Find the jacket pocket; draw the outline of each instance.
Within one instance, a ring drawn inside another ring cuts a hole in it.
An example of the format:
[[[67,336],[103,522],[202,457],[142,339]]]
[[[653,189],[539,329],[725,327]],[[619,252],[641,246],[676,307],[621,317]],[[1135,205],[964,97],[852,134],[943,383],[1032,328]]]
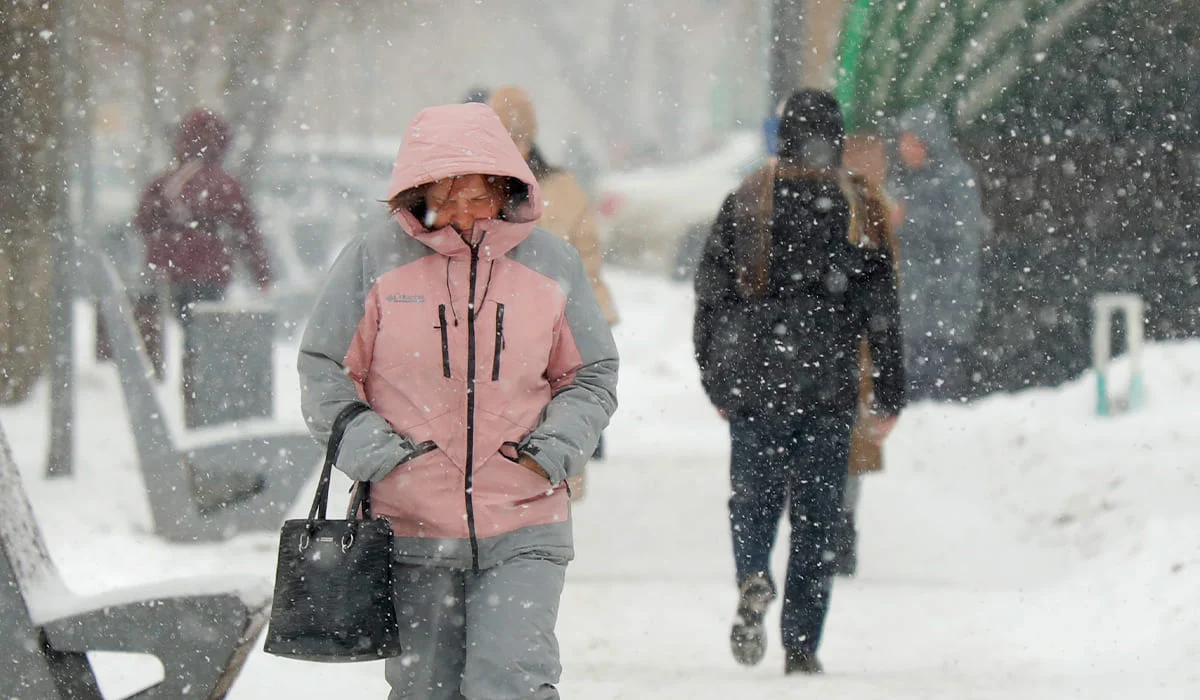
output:
[[[520,464],[519,459],[519,452],[520,444],[514,441],[505,441],[498,450],[499,455],[510,462],[516,464]]]
[[[494,355],[492,375],[492,381],[498,381],[500,376],[500,371],[502,352],[505,344],[504,340],[503,329],[505,306],[501,303],[497,303],[496,320],[496,330],[494,344]]]
[[[395,465],[400,466],[412,461],[438,448],[438,446],[434,440],[426,440],[413,446],[413,450]]]
[[[441,337],[441,348],[444,377],[449,378],[451,377],[448,337],[448,331],[446,313],[446,304],[440,304],[438,310],[439,322],[439,326]]]

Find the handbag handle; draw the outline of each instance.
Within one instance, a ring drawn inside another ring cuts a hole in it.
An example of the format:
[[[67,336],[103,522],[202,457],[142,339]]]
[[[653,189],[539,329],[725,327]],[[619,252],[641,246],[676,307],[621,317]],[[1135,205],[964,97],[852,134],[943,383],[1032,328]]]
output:
[[[353,491],[353,495],[347,510],[346,519],[353,519],[372,520],[372,515],[370,500],[370,493],[372,485],[370,481],[358,481],[354,484]]]
[[[370,410],[369,406],[364,403],[355,401],[349,404],[340,411],[333,423],[327,447],[324,463],[314,499],[309,512],[308,520],[312,521],[320,519],[325,519],[332,469],[337,457],[345,430],[351,421],[363,412]]]

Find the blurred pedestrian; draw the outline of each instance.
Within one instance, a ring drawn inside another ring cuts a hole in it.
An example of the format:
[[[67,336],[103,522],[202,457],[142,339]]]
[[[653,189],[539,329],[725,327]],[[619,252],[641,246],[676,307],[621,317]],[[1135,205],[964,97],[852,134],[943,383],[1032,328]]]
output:
[[[777,592],[769,568],[770,554],[785,506],[790,513],[791,535],[781,620],[786,673],[821,673],[817,655],[832,586],[833,537],[841,518],[851,439],[858,404],[860,339],[865,335],[875,369],[873,442],[882,444],[905,402],[896,281],[887,250],[866,244],[863,219],[869,216],[841,165],[845,129],[836,99],[824,92],[804,89],[787,98],[780,115],[778,159],[751,175],[722,203],[696,274],[695,352],[706,394],[729,423],[732,443],[730,517],[739,599],[729,642],[736,661],[756,665],[765,654],[764,614]]]
[[[528,94],[518,86],[504,85],[491,92],[488,103],[498,115],[538,181],[541,191],[543,214],[537,225],[573,245],[583,259],[593,289],[609,325],[614,326],[619,319],[612,297],[602,278],[603,253],[599,243],[594,214],[589,199],[573,174],[568,170],[550,164],[536,144],[538,122],[534,108]],[[577,501],[585,495],[585,474],[581,474],[571,480],[572,494]],[[592,458],[603,459],[603,438]]]
[[[351,242],[334,263],[303,335],[298,363],[304,416],[317,439],[326,440],[334,418],[346,405],[363,400],[373,409],[354,419],[346,430],[337,466],[354,480],[370,481],[373,512],[389,520],[395,533],[394,596],[405,654],[384,664],[392,698],[555,698],[561,669],[555,627],[567,563],[573,556],[571,513],[565,480],[581,471],[616,406],[617,351],[576,250],[534,225],[543,212],[540,186],[495,113],[484,104],[456,104],[424,109],[414,117],[402,139],[386,197],[395,220]]]
[[[158,378],[163,376],[160,308],[166,300],[185,331],[185,351],[183,356],[182,391],[190,410],[195,397],[194,376],[195,352],[186,334],[192,317],[192,305],[200,301],[222,301],[233,278],[235,254],[246,262],[258,288],[265,291],[273,281],[269,257],[251,205],[239,181],[221,167],[230,141],[230,128],[217,114],[199,107],[185,115],[174,138],[175,162],[155,177],[142,193],[132,226],[145,240],[146,289],[156,290],[142,295],[135,306],[138,324]],[[160,298],[165,287],[168,300]]]
[[[901,270],[904,282],[901,313],[911,399],[958,400],[971,394],[970,350],[975,340],[981,305],[981,254],[983,237],[989,223],[982,209],[981,194],[972,169],[956,149],[945,114],[924,105],[902,113],[895,122],[895,138],[888,171],[888,190],[896,205],[895,223],[901,250]]]
[[[488,103],[499,116],[523,157],[538,180],[541,190],[543,213],[536,225],[572,244],[580,254],[588,271],[592,287],[610,325],[614,325],[620,320],[611,295],[602,278],[603,256],[591,203],[573,173],[548,161],[536,143],[538,124],[536,113],[528,94],[518,86],[506,85],[491,91]]]
[[[875,401],[874,382],[875,370],[866,336],[860,341],[859,360],[859,383],[857,416],[852,430],[848,472],[843,503],[843,516],[834,537],[834,573],[851,577],[857,573],[857,545],[858,541],[857,516],[865,475],[881,471],[884,467],[882,449],[873,438],[879,431],[879,415],[874,409]],[[862,214],[862,237],[859,244],[886,251],[890,259],[902,293],[903,283],[899,276],[898,263],[898,243],[891,221],[891,204],[882,189],[864,177],[855,174],[850,177]]]
[[[223,299],[232,280],[236,254],[246,262],[259,289],[266,290],[273,281],[269,255],[257,225],[253,209],[239,181],[222,168],[222,162],[230,143],[230,128],[217,114],[199,107],[182,119],[174,141],[175,163],[157,176],[142,193],[133,225],[144,237],[148,275],[169,285],[172,308],[181,322],[187,325],[191,304],[200,301],[217,301]]]

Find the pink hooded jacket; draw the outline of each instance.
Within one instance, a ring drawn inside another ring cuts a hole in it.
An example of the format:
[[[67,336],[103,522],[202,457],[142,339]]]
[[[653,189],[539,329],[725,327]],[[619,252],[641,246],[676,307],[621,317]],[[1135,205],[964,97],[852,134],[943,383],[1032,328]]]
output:
[[[416,115],[403,138],[388,188],[388,200],[407,192],[412,204],[387,225],[350,243],[334,264],[302,339],[299,363],[304,414],[317,439],[324,440],[337,413],[349,402],[363,400],[373,408],[349,424],[337,465],[353,479],[373,481],[373,510],[392,521],[399,560],[483,568],[529,550],[567,559],[572,555],[566,477],[581,471],[616,406],[617,351],[579,256],[567,243],[533,226],[540,215],[538,184],[494,112],[483,104],[431,107]],[[417,188],[442,178],[474,173],[510,178],[514,194],[499,218],[477,222],[467,242],[451,227],[431,231],[422,223],[423,201]],[[538,461],[550,478],[532,473],[501,452],[525,454]]]

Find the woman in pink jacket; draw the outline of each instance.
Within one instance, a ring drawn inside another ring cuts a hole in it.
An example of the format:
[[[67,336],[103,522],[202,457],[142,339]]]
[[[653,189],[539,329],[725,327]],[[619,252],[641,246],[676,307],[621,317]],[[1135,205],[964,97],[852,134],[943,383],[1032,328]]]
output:
[[[349,423],[336,466],[353,479],[373,481],[372,502],[376,515],[389,518],[395,533],[395,600],[406,654],[385,664],[393,698],[556,698],[560,667],[554,629],[567,562],[573,557],[567,477],[582,471],[616,405],[617,350],[580,258],[569,244],[534,226],[541,214],[538,184],[495,113],[484,104],[431,107],[416,115],[403,137],[387,195],[393,217],[384,225],[350,243],[334,264],[305,331],[299,358],[303,411],[316,438],[326,440],[334,418],[349,402],[364,401],[372,408]]]

